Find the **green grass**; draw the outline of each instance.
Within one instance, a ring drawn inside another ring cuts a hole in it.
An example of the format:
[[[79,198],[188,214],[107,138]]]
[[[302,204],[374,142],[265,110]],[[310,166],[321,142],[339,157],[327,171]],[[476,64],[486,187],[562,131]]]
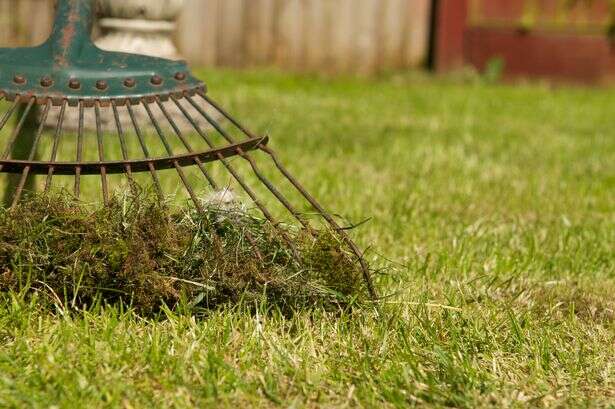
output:
[[[241,303],[215,310],[204,319],[169,311],[158,319],[145,319],[130,311],[107,307],[72,315],[60,308],[54,313],[19,298],[3,301],[0,308],[0,406],[17,407],[347,407],[615,407],[615,91],[578,88],[553,89],[539,85],[507,86],[429,78],[418,74],[400,75],[378,80],[327,79],[265,72],[203,71],[212,93],[255,130],[272,135],[272,143],[290,169],[331,209],[354,222],[371,219],[353,233],[374,266],[383,268],[377,279],[381,293],[389,295],[377,308],[367,306],[354,311],[298,310],[294,315],[280,314],[273,305]]]

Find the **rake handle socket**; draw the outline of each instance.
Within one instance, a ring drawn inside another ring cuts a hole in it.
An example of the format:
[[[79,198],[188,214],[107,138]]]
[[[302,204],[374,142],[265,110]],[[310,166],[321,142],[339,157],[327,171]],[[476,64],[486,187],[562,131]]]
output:
[[[81,56],[83,51],[93,47],[93,43],[91,39],[91,34],[93,23],[93,0],[59,0],[52,33],[50,39],[54,61],[58,67],[67,67]]]

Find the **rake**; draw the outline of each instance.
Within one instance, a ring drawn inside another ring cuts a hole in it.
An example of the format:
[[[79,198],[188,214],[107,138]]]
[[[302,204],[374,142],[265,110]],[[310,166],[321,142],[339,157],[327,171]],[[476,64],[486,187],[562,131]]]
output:
[[[204,211],[203,201],[195,190],[193,182],[219,193],[225,187],[218,181],[221,175],[236,183],[270,224],[281,231],[281,224],[257,191],[255,183],[300,227],[316,235],[308,217],[291,202],[300,200],[328,225],[349,250],[360,267],[370,296],[377,297],[368,266],[360,250],[344,229],[283,165],[268,144],[268,137],[255,135],[211,98],[204,84],[192,74],[185,62],[101,50],[94,45],[90,37],[94,11],[94,0],[59,0],[53,30],[47,42],[37,47],[0,49],[0,97],[6,101],[7,109],[0,119],[0,132],[6,140],[4,149],[0,151],[0,173],[11,173],[15,186],[9,194],[9,205],[15,206],[21,201],[33,176],[40,175],[44,180],[45,191],[51,190],[60,178],[70,178],[75,197],[79,200],[82,190],[82,179],[88,175],[97,177],[103,202],[108,205],[114,181],[119,176],[133,186],[136,178],[147,174],[161,201],[165,196],[161,179],[175,177],[197,210]],[[283,192],[257,164],[256,155],[265,156],[289,191]],[[235,165],[235,158],[246,164],[251,177],[246,177]],[[24,139],[28,139],[26,152],[17,152]],[[103,124],[112,123],[112,133],[105,132]],[[118,149],[109,149],[110,138],[114,138]],[[66,129],[76,129],[76,135],[67,136]]]

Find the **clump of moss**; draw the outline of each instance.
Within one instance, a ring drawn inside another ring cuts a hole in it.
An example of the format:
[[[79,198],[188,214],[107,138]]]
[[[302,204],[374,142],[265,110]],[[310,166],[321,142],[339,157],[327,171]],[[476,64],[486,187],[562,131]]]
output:
[[[34,195],[12,210],[0,209],[0,292],[42,292],[59,302],[68,302],[74,307],[81,308],[99,300],[109,303],[127,302],[142,313],[154,313],[164,305],[173,307],[185,299],[193,306],[211,308],[241,300],[263,299],[284,309],[318,305],[334,305],[362,296],[363,290],[360,270],[341,242],[329,231],[319,231],[314,235],[295,228],[284,228],[283,233],[264,221],[238,209],[208,207],[204,213],[174,210],[145,194],[115,196],[108,207],[94,209],[59,195]]]

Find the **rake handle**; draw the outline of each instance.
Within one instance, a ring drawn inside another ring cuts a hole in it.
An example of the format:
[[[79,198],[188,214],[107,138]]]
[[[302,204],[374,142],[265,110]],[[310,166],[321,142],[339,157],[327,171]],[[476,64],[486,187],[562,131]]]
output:
[[[90,50],[94,47],[91,37],[94,13],[94,0],[59,0],[55,18],[53,30],[48,42],[51,46],[54,61],[58,68],[68,67],[83,54],[84,51]]]

